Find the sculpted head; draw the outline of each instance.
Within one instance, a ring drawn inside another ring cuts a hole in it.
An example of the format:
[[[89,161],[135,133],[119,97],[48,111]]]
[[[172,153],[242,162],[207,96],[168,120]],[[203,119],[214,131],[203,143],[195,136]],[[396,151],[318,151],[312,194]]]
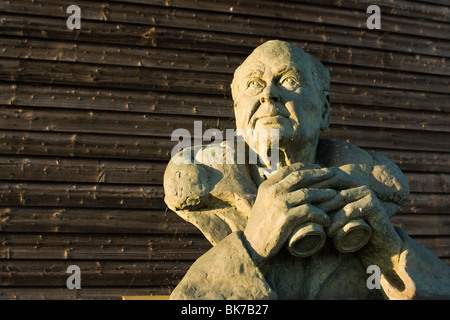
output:
[[[315,58],[294,45],[283,41],[273,40],[265,43],[256,48],[236,70],[231,87],[233,96],[237,129],[241,129],[245,132],[249,129],[279,129],[280,140],[279,144],[289,158],[288,162],[308,162],[314,160],[320,130],[326,129],[329,125],[330,100],[329,95],[329,74],[327,69]],[[246,139],[252,149],[254,142]]]

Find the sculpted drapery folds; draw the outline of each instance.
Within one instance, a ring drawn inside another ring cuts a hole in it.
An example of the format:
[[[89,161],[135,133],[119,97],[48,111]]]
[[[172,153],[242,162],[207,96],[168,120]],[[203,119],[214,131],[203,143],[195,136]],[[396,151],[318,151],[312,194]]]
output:
[[[290,43],[274,40],[265,43],[255,49],[236,71],[231,85],[237,130],[257,132],[244,137],[247,152],[258,152],[258,160],[256,164],[206,161],[201,155],[237,152],[233,141],[185,149],[171,159],[164,176],[165,200],[169,208],[199,228],[214,246],[195,262],[171,295],[172,299],[373,299],[450,298],[450,268],[430,251],[413,240],[402,230],[392,226],[389,219],[409,195],[408,183],[404,175],[394,163],[382,155],[365,151],[349,143],[319,138],[320,131],[326,129],[330,122],[329,74],[326,68],[312,56]],[[366,283],[368,276],[366,269],[372,265],[378,266],[381,273],[381,289],[369,289]],[[270,148],[270,143],[261,144],[257,133],[262,129],[278,131],[277,149]],[[271,156],[275,151],[279,157],[277,163],[271,163]]]

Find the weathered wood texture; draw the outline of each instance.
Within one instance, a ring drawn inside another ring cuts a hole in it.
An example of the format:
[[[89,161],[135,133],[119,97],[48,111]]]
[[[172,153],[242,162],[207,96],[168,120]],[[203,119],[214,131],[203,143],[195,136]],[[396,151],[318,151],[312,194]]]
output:
[[[162,184],[163,174],[175,142],[170,138],[176,128],[186,128],[193,134],[193,121],[202,121],[203,129],[217,128],[223,131],[235,125],[229,84],[234,70],[257,45],[274,38],[291,41],[317,57],[331,71],[332,125],[322,136],[352,142],[358,146],[387,155],[404,171],[410,183],[411,196],[391,221],[450,264],[450,103],[449,84],[450,30],[448,1],[331,0],[269,1],[114,0],[110,1],[14,0],[0,3],[0,299],[119,299],[123,296],[169,294],[193,262],[211,246],[199,231],[165,207]],[[82,290],[66,289],[67,266],[77,264],[82,270]],[[66,7],[75,3],[82,8],[81,30],[68,30]],[[368,30],[366,8],[372,4],[381,7],[381,30]]]

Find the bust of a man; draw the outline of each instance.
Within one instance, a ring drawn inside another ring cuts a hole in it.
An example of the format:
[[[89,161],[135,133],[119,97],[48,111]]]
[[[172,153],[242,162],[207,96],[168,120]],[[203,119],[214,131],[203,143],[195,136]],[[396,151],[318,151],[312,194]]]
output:
[[[408,181],[395,164],[382,155],[365,151],[349,143],[319,138],[320,131],[329,127],[330,118],[329,73],[320,62],[294,45],[283,41],[269,41],[256,48],[235,72],[232,86],[237,130],[256,133],[244,136],[246,149],[259,154],[257,163],[233,163],[206,161],[200,155],[236,152],[232,142],[227,141],[219,145],[199,146],[183,150],[171,160],[164,175],[165,200],[168,206],[186,220],[197,226],[214,246],[195,262],[171,295],[171,299],[378,299],[450,298],[450,268],[430,251],[413,240],[402,230],[391,225],[390,218],[409,195]],[[277,130],[276,149],[271,142],[261,144],[257,138],[259,130]],[[380,271],[379,288],[368,285],[368,269]],[[270,159],[275,153],[279,160],[275,163]],[[180,158],[197,161],[179,162]]]

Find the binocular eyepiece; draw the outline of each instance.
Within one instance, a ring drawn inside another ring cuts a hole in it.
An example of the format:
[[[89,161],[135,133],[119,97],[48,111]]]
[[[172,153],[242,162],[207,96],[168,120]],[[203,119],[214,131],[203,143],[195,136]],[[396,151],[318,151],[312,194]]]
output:
[[[319,251],[325,243],[327,237],[323,229],[323,227],[318,224],[310,222],[297,227],[293,232],[287,243],[288,249],[292,255],[299,257],[308,257]],[[335,233],[333,237],[333,243],[337,250],[343,253],[351,253],[359,250],[367,244],[372,234],[372,230],[368,224],[361,219],[355,219],[350,221]]]

